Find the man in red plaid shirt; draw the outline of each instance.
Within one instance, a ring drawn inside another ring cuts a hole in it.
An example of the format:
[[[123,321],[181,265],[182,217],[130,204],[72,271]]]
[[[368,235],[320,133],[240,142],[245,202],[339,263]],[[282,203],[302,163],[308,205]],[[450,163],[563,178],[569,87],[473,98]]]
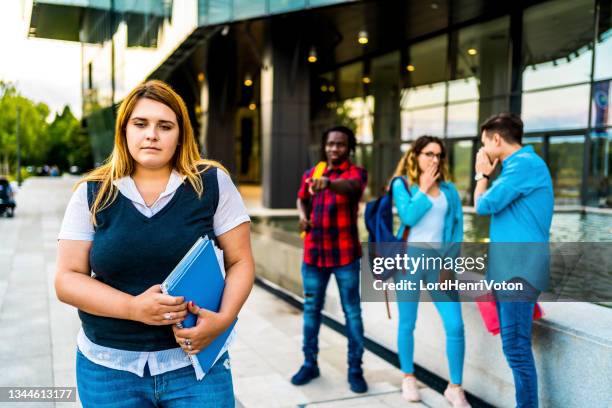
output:
[[[304,173],[298,196],[297,205],[300,216],[300,229],[305,232],[302,272],[304,291],[303,351],[305,358],[304,364],[291,380],[294,385],[302,385],[319,376],[317,361],[318,347],[318,336],[327,285],[332,274],[335,276],[345,317],[348,341],[348,361],[349,365],[348,380],[352,391],[362,393],[368,390],[362,371],[363,335],[359,290],[361,248],[358,234],[357,219],[359,201],[367,183],[367,173],[365,169],[352,163],[348,156],[354,151],[356,144],[354,133],[346,127],[338,126],[325,131],[322,140],[322,154],[328,164],[321,178],[313,178],[314,167]]]

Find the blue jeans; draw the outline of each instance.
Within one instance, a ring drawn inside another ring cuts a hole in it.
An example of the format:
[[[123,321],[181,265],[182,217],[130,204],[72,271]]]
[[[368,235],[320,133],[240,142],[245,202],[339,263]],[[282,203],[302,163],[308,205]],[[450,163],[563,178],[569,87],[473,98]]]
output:
[[[503,351],[507,361],[512,371],[515,385],[515,397],[518,408],[538,408],[538,393],[537,376],[531,341],[533,313],[534,313],[535,301],[499,301],[504,297],[504,292],[496,292],[498,314]],[[537,291],[533,292],[537,299]],[[512,296],[507,294],[506,298]]]
[[[361,312],[359,288],[360,276],[360,259],[344,266],[329,268],[321,268],[303,263],[302,268],[302,273],[304,292],[303,350],[306,364],[316,364],[318,350],[318,337],[321,321],[321,313],[324,305],[326,289],[331,275],[334,275],[338,286],[342,308],[345,316],[348,345],[348,355],[349,371],[360,372],[364,347],[364,333]]]
[[[144,376],[140,377],[130,372],[108,368],[92,362],[77,349],[76,375],[79,397],[84,408],[91,408],[105,407],[109,408],[128,407],[140,408],[153,407],[176,408],[207,407],[222,407],[233,408],[235,405],[231,373],[230,369],[225,367],[224,362],[228,357],[227,353],[221,357],[201,381],[197,380],[192,365],[154,376],[150,375],[146,366]]]

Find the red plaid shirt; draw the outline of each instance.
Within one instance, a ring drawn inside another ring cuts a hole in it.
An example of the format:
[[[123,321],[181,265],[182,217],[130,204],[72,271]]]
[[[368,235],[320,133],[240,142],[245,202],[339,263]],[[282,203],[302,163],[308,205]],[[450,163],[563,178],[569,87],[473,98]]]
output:
[[[361,247],[358,234],[357,219],[359,201],[367,182],[367,171],[362,167],[355,165],[348,160],[338,166],[326,169],[323,175],[332,181],[340,179],[357,180],[360,186],[360,194],[352,196],[336,193],[327,188],[313,196],[309,193],[306,179],[312,177],[314,167],[304,173],[298,194],[298,198],[304,200],[311,199],[310,220],[313,228],[306,234],[304,241],[304,263],[321,268],[334,267],[346,265],[361,257]]]

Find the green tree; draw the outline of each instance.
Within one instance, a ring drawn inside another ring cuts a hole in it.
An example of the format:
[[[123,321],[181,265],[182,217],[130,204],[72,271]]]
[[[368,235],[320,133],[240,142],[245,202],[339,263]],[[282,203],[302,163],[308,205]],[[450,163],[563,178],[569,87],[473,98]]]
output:
[[[48,132],[49,140],[49,150],[47,156],[48,164],[54,164],[63,170],[68,170],[71,166],[75,165],[84,170],[92,168],[92,153],[90,141],[87,135],[82,129],[79,120],[72,113],[69,107],[65,106],[61,114],[56,114],[55,118],[49,126]]]
[[[17,109],[19,112],[19,129],[22,165],[41,166],[45,164],[56,165],[62,170],[67,170],[74,164],[84,170],[92,168],[92,157],[91,144],[88,136],[83,131],[79,121],[73,114],[67,105],[60,114],[56,114],[54,120],[49,124],[47,120],[50,111],[47,105],[43,103],[36,103],[19,94],[14,85],[0,81],[0,173],[9,174],[15,172],[17,147],[16,128]]]
[[[16,128],[17,110],[19,109],[20,124],[19,129],[21,149],[22,163],[37,165],[44,164],[48,148],[48,136],[46,119],[49,114],[49,107],[43,103],[36,103],[20,95],[12,84],[0,81],[0,172],[8,173],[15,168],[17,147]]]

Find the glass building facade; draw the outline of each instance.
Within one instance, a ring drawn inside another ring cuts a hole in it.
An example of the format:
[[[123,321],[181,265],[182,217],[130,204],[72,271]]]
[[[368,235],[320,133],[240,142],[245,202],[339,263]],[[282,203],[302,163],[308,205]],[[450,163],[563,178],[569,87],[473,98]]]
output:
[[[325,6],[355,0],[198,0],[199,9],[199,24],[203,26],[208,25],[212,25],[268,16],[274,14],[291,12],[314,7]]]
[[[479,124],[492,114],[508,110],[521,114],[525,125],[524,144],[531,144],[547,162],[553,177],[557,204],[582,204],[590,206],[610,207],[612,203],[609,181],[612,158],[608,99],[612,74],[610,2],[586,0],[557,0],[533,5],[513,14],[513,10],[496,18],[456,28],[448,27],[437,33],[392,51],[336,68],[319,76],[319,91],[324,102],[315,114],[324,119],[317,123],[321,129],[339,120],[356,129],[359,141],[358,158],[376,174],[378,166],[386,169],[381,174],[391,174],[384,160],[372,160],[373,151],[404,152],[415,138],[425,133],[446,139],[450,160],[450,169],[465,204],[470,204],[473,187],[473,158],[480,145]],[[399,135],[392,135],[385,141],[377,122],[390,123],[388,115],[396,115],[399,110]],[[393,94],[394,87],[398,90],[397,107],[380,106]],[[376,188],[385,179],[371,180]],[[379,89],[383,96],[375,97]]]
[[[83,42],[83,95],[85,119],[99,162],[111,150],[115,107],[132,87],[148,77],[167,81],[185,98],[204,153],[225,163],[237,176],[238,181],[263,185],[264,205],[274,208],[293,206],[293,193],[302,171],[318,159],[321,132],[332,125],[345,124],[355,129],[359,142],[355,160],[368,168],[370,175],[369,195],[377,194],[391,174],[399,157],[419,135],[428,134],[443,138],[448,146],[450,171],[466,206],[472,203],[474,156],[480,145],[479,124],[491,115],[505,110],[521,114],[525,124],[524,143],[529,144],[547,161],[554,181],[556,204],[610,208],[611,121],[608,109],[612,73],[612,2],[608,0],[563,0],[512,2],[492,2],[483,0],[369,1],[313,0],[157,0],[135,2],[124,0],[34,1],[29,35]],[[61,28],[50,25],[59,6],[70,19]]]

